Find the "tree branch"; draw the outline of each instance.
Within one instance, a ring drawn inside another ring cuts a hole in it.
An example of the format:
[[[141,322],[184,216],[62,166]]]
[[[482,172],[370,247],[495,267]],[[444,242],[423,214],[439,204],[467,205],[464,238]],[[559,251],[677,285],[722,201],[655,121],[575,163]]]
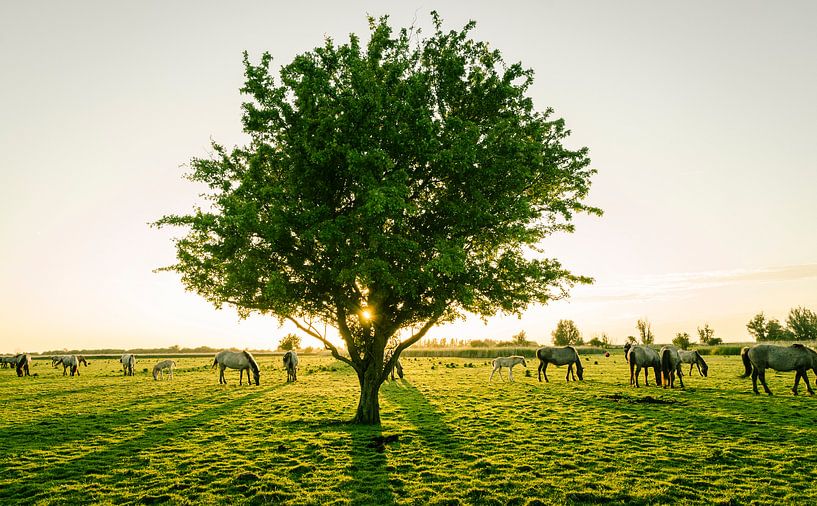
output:
[[[385,366],[381,375],[380,382],[385,381],[389,373],[399,359],[402,351],[419,341],[440,319],[445,312],[445,309],[426,322],[423,326],[417,333],[413,333],[411,337],[400,343],[395,349],[391,357]]]
[[[333,357],[348,364],[357,370],[355,364],[348,358],[342,356],[336,347],[323,336],[314,329],[311,324],[307,327],[292,317],[287,316],[286,318],[296,325],[301,330],[305,332],[309,335],[317,339],[323,343],[326,349],[330,350]]]

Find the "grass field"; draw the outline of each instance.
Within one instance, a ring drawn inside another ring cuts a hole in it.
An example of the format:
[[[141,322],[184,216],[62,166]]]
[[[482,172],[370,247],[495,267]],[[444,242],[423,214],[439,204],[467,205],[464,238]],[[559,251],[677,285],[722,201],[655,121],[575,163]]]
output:
[[[207,358],[179,358],[175,381],[153,381],[147,371],[157,360],[140,361],[135,377],[123,377],[117,361],[95,360],[76,377],[64,377],[47,362],[36,361],[30,378],[17,378],[12,370],[0,368],[0,442],[0,497],[3,503],[265,503],[320,504],[527,504],[624,502],[629,503],[817,503],[817,455],[816,398],[791,396],[792,374],[767,374],[774,397],[752,395],[750,380],[739,379],[740,357],[709,356],[710,378],[688,377],[686,391],[628,387],[624,358],[587,355],[584,383],[564,383],[564,368],[550,368],[550,384],[536,382],[536,363],[529,363],[532,378],[516,368],[517,383],[486,383],[491,370],[484,359],[409,358],[405,362],[406,380],[385,384],[381,391],[382,427],[358,427],[343,422],[355,413],[358,387],[352,370],[328,357],[303,357],[298,383],[287,384],[278,357],[262,357],[261,387],[238,387],[237,373],[228,371],[229,386],[220,386]],[[397,440],[377,445],[377,437],[397,436]]]

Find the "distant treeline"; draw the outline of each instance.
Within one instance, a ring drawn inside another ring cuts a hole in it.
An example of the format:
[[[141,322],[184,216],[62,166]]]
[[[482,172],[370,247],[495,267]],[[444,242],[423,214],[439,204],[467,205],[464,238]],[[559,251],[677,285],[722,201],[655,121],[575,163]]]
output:
[[[97,355],[101,356],[108,355],[120,355],[126,353],[132,353],[138,355],[154,355],[161,356],[195,354],[214,354],[226,348],[213,348],[206,346],[201,346],[193,348],[184,348],[174,345],[174,346],[162,348],[143,348],[121,349],[99,349],[65,350],[67,349],[45,351],[37,354],[41,356],[68,355],[87,355],[92,356]],[[263,350],[253,349],[248,351],[255,354],[275,353],[271,350]],[[229,348],[237,352],[237,348]]]

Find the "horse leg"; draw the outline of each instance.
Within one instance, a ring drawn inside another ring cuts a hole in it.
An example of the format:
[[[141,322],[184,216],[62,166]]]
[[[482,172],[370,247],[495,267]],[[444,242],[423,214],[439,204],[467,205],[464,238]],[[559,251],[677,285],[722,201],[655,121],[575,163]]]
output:
[[[513,382],[512,369],[513,371],[513,366],[512,364],[509,368],[509,382]]]
[[[804,381],[807,387],[807,388],[809,395],[814,395],[814,392],[811,387],[807,374],[807,369],[804,369],[802,375]]]
[[[793,394],[796,396],[798,392],[797,393],[797,388],[800,380],[801,374],[802,374],[801,369],[797,369],[796,372],[795,376],[794,385],[792,389]]]
[[[681,364],[680,366],[680,363],[677,367],[677,373],[678,379],[680,383],[682,389],[685,388],[682,377],[683,377]]]
[[[543,365],[542,373],[546,382],[549,382],[549,380],[547,376],[546,371],[548,364],[546,361]]]
[[[645,378],[645,386],[649,386],[648,379],[648,367],[646,367],[644,368]]]
[[[760,393],[759,392],[757,386],[758,373],[757,368],[753,367],[751,375],[752,377],[753,389],[753,391],[756,395]]]
[[[542,371],[544,363],[544,362],[540,360],[540,363],[538,367],[538,381],[541,382],[542,380]]]
[[[772,395],[772,393],[768,387],[765,378],[765,369],[761,369],[758,374],[762,385],[763,386],[765,391],[768,395]]]
[[[639,378],[641,370],[641,366],[640,366],[636,364],[635,367],[635,371],[634,376],[636,389],[640,387],[639,382]]]
[[[491,373],[489,379],[489,384],[492,380],[493,376],[497,369],[495,366]]]

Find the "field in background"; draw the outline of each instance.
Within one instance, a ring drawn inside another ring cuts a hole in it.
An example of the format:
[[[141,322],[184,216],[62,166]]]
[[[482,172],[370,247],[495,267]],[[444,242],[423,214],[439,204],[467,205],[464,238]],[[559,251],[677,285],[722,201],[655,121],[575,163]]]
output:
[[[357,379],[349,368],[327,357],[303,357],[299,383],[287,384],[278,357],[262,357],[262,386],[237,386],[238,373],[228,371],[229,386],[219,386],[208,357],[180,358],[175,381],[154,382],[147,372],[157,360],[141,360],[135,377],[124,377],[116,360],[93,360],[80,377],[64,377],[47,362],[35,360],[34,377],[17,378],[12,370],[0,368],[0,437],[4,450],[0,458],[0,499],[29,502],[248,503],[285,502],[296,504],[511,504],[628,502],[633,503],[817,503],[816,398],[790,395],[793,374],[767,374],[775,397],[752,395],[750,381],[737,378],[742,368],[736,356],[709,356],[710,378],[693,375],[684,391],[628,387],[624,358],[618,349],[611,356],[585,355],[586,382],[565,384],[563,368],[550,367],[550,384],[536,382],[536,363],[529,362],[530,377],[517,367],[515,384],[486,382],[491,370],[487,359],[408,357],[404,361],[406,380],[385,384],[381,391],[382,427],[359,427],[342,422],[353,415],[358,395]]]

